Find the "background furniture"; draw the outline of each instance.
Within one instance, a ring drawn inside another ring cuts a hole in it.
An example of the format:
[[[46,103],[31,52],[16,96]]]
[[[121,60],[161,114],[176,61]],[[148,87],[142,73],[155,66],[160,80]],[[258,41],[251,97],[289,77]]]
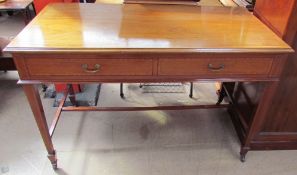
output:
[[[255,3],[256,5],[256,0],[245,0],[250,3],[250,4],[245,7],[251,11],[255,10],[254,9]]]
[[[290,149],[297,149],[297,110],[296,106],[297,102],[297,54],[296,52],[289,55],[287,62],[283,63],[285,67],[281,73],[280,81],[276,85],[276,90],[273,94],[272,103],[267,113],[263,119],[263,125],[259,126],[257,133],[250,138],[251,143],[248,149],[253,150],[267,150]],[[273,30],[276,34],[293,47],[297,51],[297,1],[295,0],[282,1],[276,0],[257,0],[254,13],[260,20]],[[257,98],[261,97],[261,86],[256,83],[224,83],[225,88],[225,92],[228,91],[236,97],[240,103],[235,104],[244,111],[244,117],[241,121],[233,117],[237,132],[243,144],[245,144],[245,139],[247,130],[243,129],[246,123],[252,122],[253,118],[248,116],[250,113],[254,113],[259,102]]]
[[[12,55],[7,53],[3,53],[2,51],[5,47],[10,41],[8,39],[4,38],[1,38],[0,36],[0,70],[5,71],[12,70],[16,70],[16,68],[12,59]]]
[[[273,98],[272,105],[265,119],[265,124],[261,129],[261,135],[257,138],[257,142],[261,142],[261,149],[297,149],[297,107],[296,109],[297,99],[297,52],[291,54],[286,64],[279,83],[276,93]],[[279,36],[297,51],[297,0],[291,0],[281,1],[277,0],[257,0],[254,13],[258,17]]]
[[[21,12],[24,18],[25,25],[26,24],[30,22],[34,17],[36,14],[34,5],[33,0],[7,0],[4,2],[0,3],[0,12],[6,12],[10,11],[15,12],[13,11],[20,12]],[[0,37],[0,70],[8,71],[9,70],[16,70],[16,68],[12,59],[12,58],[11,54],[3,53],[2,50],[10,41],[8,38],[4,37]],[[34,14],[31,13],[30,7],[32,7],[33,12]]]
[[[20,11],[24,17],[24,20],[25,24],[29,23],[34,17],[36,14],[35,7],[33,1],[34,0],[7,0],[7,1],[0,3],[0,11]],[[33,13],[35,14],[31,14],[30,7],[31,6],[33,10]]]
[[[36,12],[39,13],[47,4],[51,3],[64,2],[69,2],[67,3],[72,2],[80,2],[80,0],[34,0],[34,3],[36,7]]]
[[[190,98],[193,98],[193,93],[194,83],[192,82],[190,82],[190,86],[189,95]],[[120,83],[120,96],[123,100],[125,97],[123,87],[123,83]],[[153,85],[144,83],[142,84],[140,84],[139,87],[142,88],[144,86],[155,86],[157,85]],[[159,83],[158,86],[165,87],[167,86],[172,87],[168,82],[166,85],[162,85],[162,83]],[[175,85],[173,86],[178,86],[176,85]]]
[[[242,6],[246,7],[249,11],[253,11],[255,3],[256,3],[256,0],[231,0],[233,1],[239,5]]]

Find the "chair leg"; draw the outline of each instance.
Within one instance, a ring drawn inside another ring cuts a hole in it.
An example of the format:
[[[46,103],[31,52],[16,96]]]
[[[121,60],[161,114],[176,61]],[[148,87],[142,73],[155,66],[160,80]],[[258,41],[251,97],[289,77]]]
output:
[[[74,106],[78,106],[78,104],[75,97],[75,93],[73,87],[73,85],[71,84],[67,84],[67,86],[69,94],[68,96],[72,105]]]
[[[42,91],[45,92],[46,92],[47,88],[48,88],[47,85],[43,84],[42,85]]]
[[[191,82],[190,85],[190,92],[189,97],[192,98],[193,98],[193,82]]]
[[[120,96],[123,100],[124,96],[123,87],[123,83],[120,83]]]
[[[13,11],[12,10],[8,10],[10,11],[7,11],[8,16],[12,16],[13,15]]]
[[[218,105],[221,104],[227,94],[226,93],[224,87],[223,89],[223,85],[221,85],[221,89],[217,91],[218,96],[218,100],[216,104]]]

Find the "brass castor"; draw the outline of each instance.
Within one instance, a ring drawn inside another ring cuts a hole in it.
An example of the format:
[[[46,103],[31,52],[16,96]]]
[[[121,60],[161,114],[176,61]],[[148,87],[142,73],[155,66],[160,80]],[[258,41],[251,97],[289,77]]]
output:
[[[54,170],[58,170],[57,161],[56,161],[52,163],[52,167]]]
[[[246,155],[245,154],[241,154],[240,156],[240,160],[243,164],[246,160]]]

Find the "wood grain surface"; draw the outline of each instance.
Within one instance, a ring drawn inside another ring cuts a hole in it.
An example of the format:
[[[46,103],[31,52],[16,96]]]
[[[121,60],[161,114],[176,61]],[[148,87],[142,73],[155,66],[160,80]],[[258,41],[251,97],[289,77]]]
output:
[[[237,52],[269,52],[273,53],[282,52],[292,52],[291,48],[267,27],[245,9],[238,7],[234,8],[228,7],[208,7],[169,5],[141,5],[135,4],[117,5],[95,4],[57,4],[50,5],[27,26],[13,41],[6,49],[6,51],[13,52],[28,52],[32,51],[36,52],[59,51],[80,52],[89,51],[93,52],[114,51],[124,52],[135,51],[141,52],[145,51],[156,52],[198,52],[217,53],[226,52],[230,53]]]

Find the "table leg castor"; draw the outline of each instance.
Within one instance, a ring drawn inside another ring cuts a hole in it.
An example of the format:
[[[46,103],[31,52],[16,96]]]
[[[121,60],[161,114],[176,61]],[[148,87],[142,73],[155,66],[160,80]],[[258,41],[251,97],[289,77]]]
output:
[[[245,154],[241,154],[240,156],[240,160],[243,164],[246,160],[246,155]]]
[[[58,168],[57,164],[57,160],[54,162],[52,162],[52,168],[55,170],[59,169]]]
[[[240,161],[244,163],[246,160],[246,155],[249,150],[248,148],[244,147],[242,147],[240,151]]]
[[[57,158],[55,150],[51,153],[49,155],[48,153],[48,158],[50,161],[52,165],[52,167],[55,171],[56,170],[58,169],[57,164]]]

